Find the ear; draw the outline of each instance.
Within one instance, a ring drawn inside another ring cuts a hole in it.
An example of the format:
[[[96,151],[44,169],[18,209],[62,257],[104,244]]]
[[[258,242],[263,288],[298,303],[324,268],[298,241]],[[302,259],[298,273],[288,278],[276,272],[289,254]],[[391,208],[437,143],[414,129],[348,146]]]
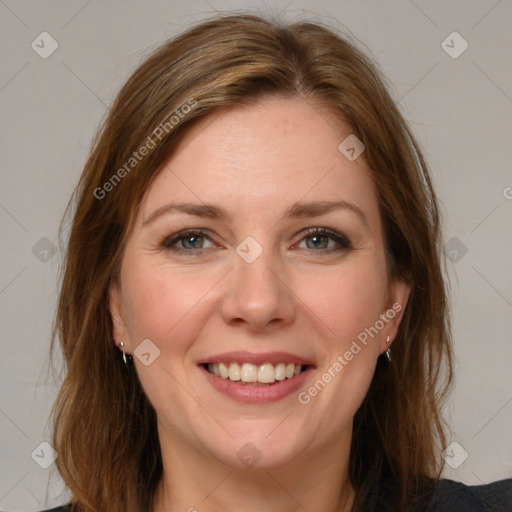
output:
[[[121,292],[118,285],[114,282],[111,283],[109,291],[109,309],[113,326],[113,331],[112,336],[117,347],[120,348],[121,341],[124,342],[125,347],[128,348],[131,346],[126,325],[124,319],[124,315],[121,298]]]
[[[395,279],[389,284],[388,299],[385,308],[381,315],[381,319],[384,321],[385,325],[381,332],[380,343],[381,353],[385,352],[391,345],[397,334],[399,326],[404,314],[411,290],[410,286],[401,280]],[[385,341],[389,338],[389,342]]]

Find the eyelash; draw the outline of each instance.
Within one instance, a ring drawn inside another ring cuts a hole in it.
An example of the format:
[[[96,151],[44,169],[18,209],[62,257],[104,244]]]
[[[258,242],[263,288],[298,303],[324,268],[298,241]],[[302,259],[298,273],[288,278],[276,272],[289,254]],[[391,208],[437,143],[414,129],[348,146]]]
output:
[[[329,238],[337,243],[342,247],[321,250],[309,249],[310,251],[329,253],[337,251],[346,251],[352,249],[352,245],[350,241],[346,236],[326,228],[309,228],[304,232],[304,236],[300,239],[299,243],[308,238],[315,236],[321,236]],[[189,249],[172,247],[181,240],[184,240],[192,236],[202,236],[208,238],[207,232],[201,229],[192,229],[179,232],[165,238],[160,244],[163,249],[174,252],[186,254],[194,253],[198,254],[207,249]]]

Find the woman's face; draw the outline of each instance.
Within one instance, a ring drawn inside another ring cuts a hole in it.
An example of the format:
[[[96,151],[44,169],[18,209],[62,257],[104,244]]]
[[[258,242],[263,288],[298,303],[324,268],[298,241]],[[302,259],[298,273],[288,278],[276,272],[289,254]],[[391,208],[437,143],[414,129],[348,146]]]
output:
[[[374,186],[362,156],[351,162],[337,147],[352,131],[301,99],[270,99],[256,105],[227,110],[201,121],[185,137],[177,152],[162,168],[143,201],[135,227],[127,243],[120,276],[121,287],[113,287],[110,300],[116,342],[124,341],[126,352],[135,354],[134,363],[145,392],[156,411],[161,442],[174,448],[205,453],[230,466],[252,465],[257,458],[259,467],[278,467],[300,457],[350,444],[352,420],[370,385],[378,356],[388,348],[387,336],[393,341],[408,293],[406,285],[388,280],[382,229]]]

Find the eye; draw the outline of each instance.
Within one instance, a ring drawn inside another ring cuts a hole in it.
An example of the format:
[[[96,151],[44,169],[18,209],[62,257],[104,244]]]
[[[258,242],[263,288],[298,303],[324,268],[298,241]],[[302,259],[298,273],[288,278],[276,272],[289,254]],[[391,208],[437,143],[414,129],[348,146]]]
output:
[[[304,236],[296,247],[302,249],[310,250],[318,252],[326,252],[345,251],[352,248],[350,240],[344,235],[326,228],[311,228],[306,231]],[[179,253],[199,253],[206,249],[214,248],[215,245],[205,231],[201,229],[191,229],[176,233],[165,238],[160,245],[163,249]],[[299,247],[304,242],[306,243],[306,247]]]
[[[321,250],[321,252],[328,252],[352,249],[352,245],[350,241],[346,236],[326,228],[311,228],[306,231],[306,236],[303,237],[300,243],[304,241],[306,242],[306,247],[297,246],[300,248],[310,249],[316,251]],[[335,247],[337,243],[339,247]]]
[[[162,241],[161,245],[164,249],[177,252],[198,252],[203,249],[210,248],[205,246],[205,240],[209,240],[209,238],[203,230],[197,229],[195,230],[188,230],[179,232],[167,237]],[[211,244],[212,248],[213,244]]]

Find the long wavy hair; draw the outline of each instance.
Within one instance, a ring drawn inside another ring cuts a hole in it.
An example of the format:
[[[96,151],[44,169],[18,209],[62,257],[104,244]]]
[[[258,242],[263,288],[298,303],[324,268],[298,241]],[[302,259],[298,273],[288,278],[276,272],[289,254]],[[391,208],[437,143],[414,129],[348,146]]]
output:
[[[386,364],[380,356],[369,391],[355,416],[349,464],[351,482],[356,492],[356,508],[360,505],[370,485],[383,474],[395,482],[392,501],[402,511],[424,479],[439,479],[442,468],[440,449],[446,444],[441,409],[452,378],[452,351],[443,263],[440,213],[428,169],[419,146],[396,105],[378,65],[346,37],[317,22],[286,23],[256,15],[240,14],[215,17],[192,27],[159,47],[141,64],[119,92],[94,139],[83,173],[64,216],[70,220],[69,239],[61,278],[62,282],[53,332],[51,355],[60,343],[64,359],[64,378],[52,412],[53,444],[58,453],[57,467],[72,496],[73,510],[81,512],[149,512],[163,470],[154,410],[146,397],[133,366],[128,371],[114,343],[108,303],[109,286],[118,278],[125,245],[142,200],[160,165],[171,156],[179,141],[195,122],[219,110],[253,102],[265,96],[302,97],[314,107],[325,109],[345,123],[366,146],[364,157],[376,187],[390,269],[390,278],[401,279],[411,287],[410,297],[393,347],[393,364]]]

